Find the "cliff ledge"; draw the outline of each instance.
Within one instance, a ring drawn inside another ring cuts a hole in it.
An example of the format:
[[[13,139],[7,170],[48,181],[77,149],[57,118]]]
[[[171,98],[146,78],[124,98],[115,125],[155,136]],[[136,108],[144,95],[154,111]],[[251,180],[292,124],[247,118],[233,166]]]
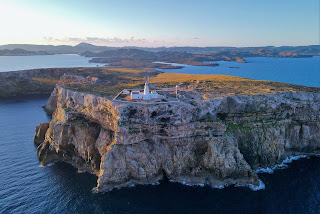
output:
[[[165,177],[173,181],[197,185],[223,186],[228,185],[248,185],[259,186],[260,182],[256,170],[260,168],[273,167],[290,156],[306,154],[317,154],[320,147],[320,94],[311,92],[285,92],[263,95],[238,95],[218,97],[212,97],[182,90],[179,95],[179,102],[158,104],[150,103],[143,104],[126,102],[113,102],[110,98],[57,86],[51,95],[46,108],[53,112],[52,121],[46,124],[40,124],[36,129],[35,142],[37,146],[37,152],[41,164],[45,165],[53,161],[65,161],[75,166],[81,171],[87,171],[96,174],[98,178],[97,191],[105,191],[134,184],[149,184],[157,182]]]

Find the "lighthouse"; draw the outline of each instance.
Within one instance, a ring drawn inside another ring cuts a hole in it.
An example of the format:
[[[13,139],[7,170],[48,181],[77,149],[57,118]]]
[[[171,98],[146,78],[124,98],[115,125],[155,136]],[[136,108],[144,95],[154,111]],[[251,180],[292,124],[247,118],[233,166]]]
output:
[[[155,91],[150,91],[149,86],[148,76],[148,72],[146,70],[145,83],[143,91],[137,90],[135,90],[131,91],[131,100],[149,100],[158,99],[159,96],[157,92]]]
[[[144,88],[144,95],[147,96],[148,94],[148,97],[150,93],[148,79],[148,72],[146,71],[145,83]]]

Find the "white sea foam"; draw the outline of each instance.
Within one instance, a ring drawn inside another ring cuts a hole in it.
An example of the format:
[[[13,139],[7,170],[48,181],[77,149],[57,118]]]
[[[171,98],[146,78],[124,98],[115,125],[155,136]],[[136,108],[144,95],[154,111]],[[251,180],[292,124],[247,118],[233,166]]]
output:
[[[216,186],[218,185],[214,185],[211,187],[218,189],[222,189],[226,187],[222,185]]]
[[[275,171],[274,170],[273,168],[266,167],[268,168],[257,168],[259,169],[255,170],[255,173],[267,173],[271,174]]]
[[[265,185],[259,178],[259,184],[258,186],[251,184],[239,184],[233,185],[236,187],[249,187],[251,190],[256,191],[265,189]]]
[[[44,166],[42,165],[40,165],[38,166],[42,168],[43,167],[49,167],[53,166],[56,162],[55,160],[54,162],[52,162]]]
[[[288,164],[293,162],[292,161],[298,160],[302,158],[310,158],[310,156],[306,155],[300,155],[296,156],[290,156],[285,159],[281,164],[276,165],[272,168],[266,167],[268,168],[257,168],[259,169],[255,170],[255,173],[267,173],[271,174],[275,171],[274,170],[280,169],[284,169],[288,167],[287,163]]]
[[[48,164],[47,163],[47,167],[53,166],[56,162],[53,162]]]
[[[194,186],[190,184],[189,184],[185,181],[176,181],[171,179],[168,181],[174,183],[178,183],[188,186]]]
[[[256,186],[252,184],[249,184],[248,186],[251,190],[256,191],[265,189],[265,185],[259,178],[259,186]]]
[[[297,156],[291,156],[286,158],[283,162],[284,164],[288,163],[292,163],[292,161],[301,159],[302,158],[306,158],[309,156],[307,155],[299,155]]]
[[[298,160],[302,158],[310,158],[310,156],[306,155],[300,155],[296,156],[291,156],[286,158],[282,163],[277,165],[272,168],[266,167],[268,168],[257,168],[259,169],[255,170],[255,173],[267,173],[271,174],[274,173],[274,170],[287,168],[289,166],[286,164],[292,163],[292,161]],[[259,186],[256,186],[252,184],[245,185],[237,184],[233,186],[237,187],[249,187],[251,190],[256,191],[265,189],[265,184],[259,178]],[[199,184],[193,185],[189,184],[185,181],[180,182],[177,183],[180,183],[187,186],[198,186],[203,187],[206,185],[204,184]],[[217,186],[215,185],[211,185],[212,188],[221,189],[225,188],[227,186],[221,185]],[[177,182],[171,179],[170,178],[169,182]],[[315,156],[320,157],[320,154],[315,155]]]
[[[206,185],[202,183],[196,184],[190,184],[185,181],[176,181],[171,179],[168,181],[174,183],[178,183],[188,186],[194,186],[205,187]],[[222,185],[209,185],[213,188],[218,189],[222,189],[226,186]]]

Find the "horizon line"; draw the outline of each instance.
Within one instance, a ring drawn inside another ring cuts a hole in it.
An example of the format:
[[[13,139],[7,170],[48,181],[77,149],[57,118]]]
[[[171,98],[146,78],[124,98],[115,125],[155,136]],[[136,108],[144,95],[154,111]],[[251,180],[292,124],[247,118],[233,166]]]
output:
[[[140,46],[113,46],[101,45],[97,45],[85,42],[81,42],[75,45],[62,44],[58,45],[49,44],[45,44],[25,43],[14,43],[4,44],[0,44],[0,46],[17,45],[28,45],[47,46],[56,46],[54,47],[61,46],[68,46],[75,47],[81,44],[85,44],[92,45],[97,47],[101,47],[120,48],[151,48],[149,49],[156,48],[202,48],[249,48],[268,47],[297,47],[316,46],[320,46],[320,44],[299,45],[285,45],[277,46],[273,45],[253,46],[156,46],[152,47]]]

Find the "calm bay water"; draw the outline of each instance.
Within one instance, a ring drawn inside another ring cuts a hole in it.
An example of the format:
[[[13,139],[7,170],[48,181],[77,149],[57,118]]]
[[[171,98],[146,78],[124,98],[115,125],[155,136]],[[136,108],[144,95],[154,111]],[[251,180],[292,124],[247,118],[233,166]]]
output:
[[[320,56],[314,56],[316,57],[304,58],[284,58],[262,57],[258,57],[244,58],[248,63],[229,62],[223,61],[216,61],[220,65],[215,67],[207,66],[197,66],[183,65],[185,67],[181,69],[157,69],[167,73],[207,74],[219,74],[236,76],[253,79],[274,81],[316,87],[320,87]],[[72,54],[58,54],[56,55],[22,56],[0,56],[0,72],[22,70],[40,68],[69,67],[88,67],[105,66],[106,63],[89,63],[90,58]],[[181,65],[181,64],[172,63],[175,65]]]
[[[287,169],[279,170],[272,174],[259,174],[260,178],[266,185],[266,189],[255,192],[243,187],[228,187],[224,189],[213,189],[209,187],[190,187],[165,181],[156,186],[139,186],[117,190],[102,194],[94,194],[90,191],[96,184],[96,176],[85,173],[77,173],[77,170],[65,163],[58,163],[45,167],[40,167],[32,140],[35,126],[42,122],[46,122],[50,120],[41,107],[46,103],[47,97],[27,97],[8,100],[0,100],[0,213],[140,213],[268,213],[320,213],[320,159],[316,157],[294,161]]]
[[[24,56],[0,56],[0,72],[10,71],[23,70],[41,68],[45,68],[66,67],[90,67],[103,66],[106,64],[96,63],[89,63],[90,58],[74,54],[57,54],[55,55],[46,55]]]
[[[198,66],[182,65],[185,67],[181,69],[158,69],[167,73],[176,73],[199,74],[219,74],[236,76],[253,79],[262,80],[274,81],[307,86],[316,87],[320,87],[320,55],[308,58],[285,58],[263,57],[258,57],[244,58],[248,63],[229,62],[223,61],[216,61],[220,65],[215,67],[207,66]],[[177,66],[181,64],[173,64]]]

